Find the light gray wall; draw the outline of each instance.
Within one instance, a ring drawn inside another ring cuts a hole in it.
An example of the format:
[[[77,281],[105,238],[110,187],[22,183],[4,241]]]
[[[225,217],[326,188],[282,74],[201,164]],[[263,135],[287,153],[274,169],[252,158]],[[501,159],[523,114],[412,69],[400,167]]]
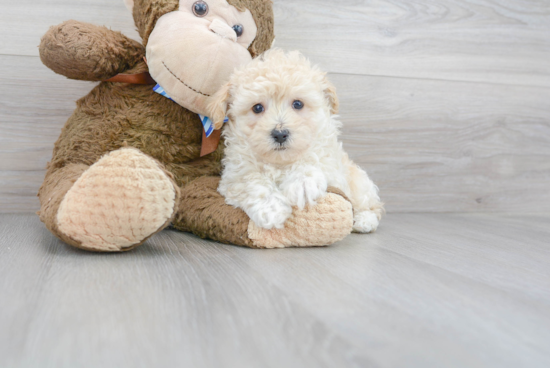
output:
[[[381,194],[389,212],[450,212],[457,211],[550,212],[550,2],[543,0],[417,0],[340,1],[328,0],[275,0],[277,47],[299,49],[328,71],[339,92],[341,103],[341,118],[344,122],[343,141],[351,156],[366,169],[381,189]],[[0,212],[30,212],[39,209],[36,194],[44,175],[44,169],[61,128],[74,109],[74,101],[87,93],[95,84],[68,80],[55,74],[40,63],[37,47],[40,37],[50,26],[70,18],[105,25],[138,39],[130,16],[121,0],[69,1],[1,0],[0,22],[0,155]]]

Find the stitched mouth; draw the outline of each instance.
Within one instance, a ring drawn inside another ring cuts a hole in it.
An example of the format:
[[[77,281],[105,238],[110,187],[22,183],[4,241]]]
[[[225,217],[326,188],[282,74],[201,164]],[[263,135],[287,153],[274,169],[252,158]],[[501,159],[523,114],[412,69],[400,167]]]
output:
[[[174,73],[170,70],[164,62],[163,60],[162,63],[164,67],[165,67],[167,71],[181,83],[188,88],[194,92],[204,96],[207,97],[211,97],[211,95],[206,94],[199,91],[193,88],[184,82]]]

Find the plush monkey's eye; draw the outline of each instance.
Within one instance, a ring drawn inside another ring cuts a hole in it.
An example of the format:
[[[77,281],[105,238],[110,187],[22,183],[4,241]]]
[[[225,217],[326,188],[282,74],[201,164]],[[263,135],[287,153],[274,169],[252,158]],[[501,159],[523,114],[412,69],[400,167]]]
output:
[[[292,105],[294,109],[299,110],[300,110],[304,107],[304,103],[302,101],[296,100],[295,100]]]
[[[255,114],[260,114],[266,110],[262,104],[256,104],[252,109]]]
[[[237,37],[241,37],[244,31],[244,29],[242,25],[238,24],[238,25],[233,26],[233,29],[236,33]]]
[[[206,2],[202,1],[198,1],[194,3],[192,9],[194,14],[198,17],[203,17],[207,15],[209,10],[208,4]]]

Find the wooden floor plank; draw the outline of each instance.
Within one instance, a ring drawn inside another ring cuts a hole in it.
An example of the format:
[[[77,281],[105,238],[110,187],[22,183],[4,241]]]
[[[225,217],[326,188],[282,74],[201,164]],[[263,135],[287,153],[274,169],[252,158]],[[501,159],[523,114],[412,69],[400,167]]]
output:
[[[32,218],[26,217],[2,218],[3,225],[9,222],[10,230],[3,228],[2,239],[14,229],[24,230],[23,241],[31,247],[18,243],[18,237],[0,245],[0,249],[10,256],[2,258],[0,276],[5,283],[0,291],[0,299],[3,312],[0,318],[0,365],[17,366],[78,366],[84,362],[92,366],[141,366],[169,367],[185,365],[197,367],[214,367],[231,366],[252,367],[346,366],[349,362],[346,353],[361,354],[355,346],[322,327],[323,323],[291,301],[279,290],[243,264],[228,264],[227,249],[217,247],[193,237],[163,233],[135,252],[121,255],[99,255],[73,250],[56,241]],[[316,352],[318,344],[325,347],[322,352]],[[17,272],[19,266],[27,266],[23,272]],[[13,315],[29,317],[22,320]],[[294,344],[296,338],[304,344]],[[225,293],[229,286],[234,292]]]
[[[406,366],[411,367],[547,367],[550,361],[546,343],[550,338],[550,297],[548,277],[550,218],[495,215],[403,214],[387,216],[377,234],[351,236],[332,247],[277,250],[253,250],[214,243],[174,231],[163,231],[133,252],[122,254],[93,254],[70,248],[54,238],[33,215],[0,215],[0,333],[0,366],[21,367],[35,366],[52,367],[99,366],[124,368],[137,366],[264,367]]]
[[[4,36],[0,48],[0,54],[11,55],[38,56],[38,47],[41,38],[50,27],[71,19],[105,26],[114,30],[119,31],[134,39],[140,39],[133,22],[132,16],[125,6],[123,0],[104,0],[82,1],[52,0],[27,0],[13,1],[1,0],[2,11],[0,15],[0,31]]]
[[[311,312],[340,332],[349,334],[368,347],[375,334],[379,347],[368,355],[381,366],[478,366],[489,367],[494,365],[517,366],[529,365],[533,356],[550,357],[542,344],[519,346],[512,356],[506,353],[516,339],[544,341],[549,338],[550,284],[546,260],[550,257],[548,233],[538,235],[536,239],[521,239],[515,230],[502,226],[500,217],[458,215],[389,215],[375,236],[352,235],[337,246],[310,253],[306,250],[258,258],[251,254],[255,268],[297,299],[310,306]],[[344,318],[352,310],[362,310],[350,320]],[[527,243],[535,254],[522,254]],[[501,237],[491,236],[495,227],[501,229]],[[515,221],[528,229],[529,219]],[[422,349],[426,354],[419,360],[416,353]],[[464,226],[463,232],[454,232],[460,225]],[[307,277],[296,276],[307,269]],[[476,349],[483,349],[483,354],[476,353]]]
[[[550,68],[547,61],[550,57],[550,4],[543,0],[505,0],[496,2],[489,0],[446,0],[435,3],[425,0],[412,2],[403,0],[356,1],[306,0],[298,2],[290,0],[275,1],[277,46],[301,50],[331,72],[354,74],[471,81],[550,87]],[[46,1],[21,0],[17,1],[3,1],[0,17],[0,30],[4,36],[0,48],[0,54],[38,56],[37,46],[40,38],[50,26],[69,19],[75,19],[107,26],[139,39],[129,13],[121,0],[99,0],[80,2],[66,0]]]
[[[527,1],[519,0],[474,0],[412,1],[402,0],[354,1],[310,0],[299,1],[275,0],[277,46],[300,50],[327,69],[336,73],[485,82],[550,87],[550,2],[543,0]]]
[[[344,125],[342,138],[344,147],[355,161],[368,170],[381,189],[382,198],[390,211],[419,212],[504,211],[550,213],[550,193],[547,189],[550,174],[550,88],[500,86],[488,84],[337,75],[330,75],[337,87],[341,103],[340,114]]]
[[[0,82],[5,87],[0,93],[0,212],[28,212],[35,211],[40,207],[36,195],[44,177],[46,164],[51,158],[54,143],[59,135],[63,126],[76,107],[76,100],[86,95],[96,84],[89,82],[74,81],[53,73],[43,65],[38,57],[4,56],[0,55]]]
[[[550,88],[493,85],[489,84],[341,75],[333,73],[329,78],[336,84],[341,102],[340,116],[344,124],[343,137],[345,148],[354,160],[367,170],[381,189],[381,194],[390,212],[410,212],[507,211],[544,213],[550,211],[550,193],[547,189],[550,172]],[[0,83],[9,87],[0,91],[0,212],[27,212],[39,209],[36,193],[43,179],[45,165],[50,158],[54,143],[67,119],[75,108],[75,101],[93,88],[94,83],[74,81],[56,75],[41,64],[38,58],[0,56]]]
[[[524,84],[547,86],[550,25],[548,4],[539,0],[527,4],[518,0],[508,0],[497,3],[487,0],[442,1],[438,3],[387,1],[350,3],[308,0],[299,3],[281,0],[275,3],[278,45],[287,48],[299,48],[327,69],[338,73],[331,76],[340,93],[345,146],[355,160],[369,171],[381,188],[382,196],[391,212],[507,211],[544,213],[550,211],[550,193],[546,188],[550,177],[549,154],[550,88],[520,86]],[[137,38],[131,18],[121,1],[106,1],[77,3],[60,0],[53,2],[23,0],[5,3],[0,18],[0,27],[6,36],[0,47],[0,53],[30,56],[0,56],[0,81],[5,87],[0,93],[0,212],[25,212],[38,210],[36,193],[44,174],[44,168],[62,126],[74,108],[74,101],[87,93],[94,84],[67,80],[48,71],[37,58],[36,43],[48,26],[72,18],[110,26]],[[479,80],[491,83],[470,83],[440,81],[432,79]],[[348,74],[394,75],[399,78],[361,76]],[[492,83],[512,83],[517,87]]]

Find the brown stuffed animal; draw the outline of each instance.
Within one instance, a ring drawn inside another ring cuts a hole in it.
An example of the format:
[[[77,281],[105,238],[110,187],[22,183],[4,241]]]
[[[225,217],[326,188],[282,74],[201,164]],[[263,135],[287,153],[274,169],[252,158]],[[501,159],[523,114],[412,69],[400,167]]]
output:
[[[225,243],[260,248],[329,245],[351,233],[353,218],[351,204],[338,190],[331,191],[314,207],[295,212],[281,231],[260,229],[240,210],[227,205],[217,190],[224,143],[207,156],[200,156],[205,134],[198,113],[208,116],[208,100],[229,77],[233,69],[270,48],[274,38],[271,0],[127,0],[144,45],[106,28],[71,20],[51,28],[41,41],[40,54],[43,63],[54,71],[73,79],[102,82],[77,103],[77,108],[66,124],[55,146],[39,196],[41,204],[40,217],[52,233],[73,246],[94,251],[125,251],[134,248],[170,224],[179,230],[187,231]],[[162,86],[173,101],[153,91],[150,77]],[[131,78],[110,79],[118,74]]]

